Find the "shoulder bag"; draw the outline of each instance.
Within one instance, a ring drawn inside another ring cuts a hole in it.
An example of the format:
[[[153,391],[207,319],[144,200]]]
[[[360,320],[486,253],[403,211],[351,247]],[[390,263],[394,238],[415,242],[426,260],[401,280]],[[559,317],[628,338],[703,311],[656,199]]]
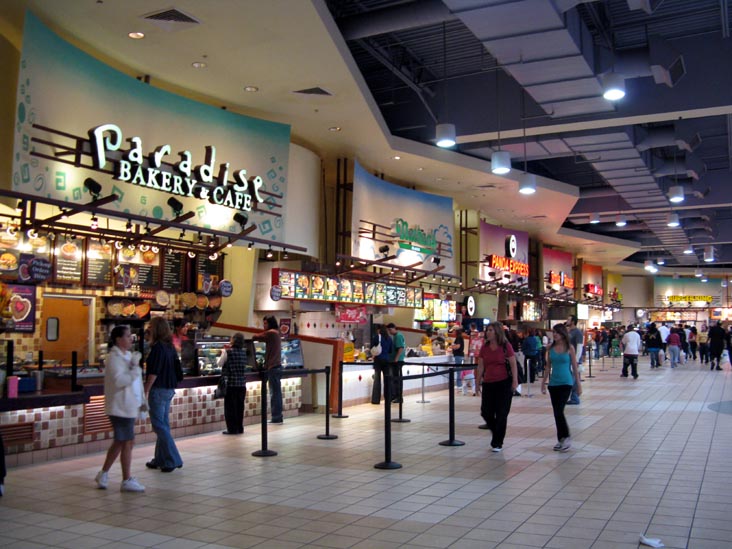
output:
[[[381,336],[379,333],[378,338],[378,343],[370,349],[371,355],[372,357],[376,357],[382,353],[381,340]]]

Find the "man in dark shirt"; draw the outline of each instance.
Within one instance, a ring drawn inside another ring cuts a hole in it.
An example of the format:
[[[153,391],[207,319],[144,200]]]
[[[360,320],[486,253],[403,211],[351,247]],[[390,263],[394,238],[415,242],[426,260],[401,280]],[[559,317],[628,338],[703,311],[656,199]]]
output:
[[[722,353],[725,347],[727,335],[721,324],[721,321],[717,321],[717,323],[709,329],[708,336],[711,357],[710,366],[710,370],[722,370],[720,363]]]
[[[264,367],[268,374],[269,385],[271,397],[271,423],[276,424],[283,424],[283,406],[281,384],[282,367],[281,364],[281,341],[278,323],[276,318],[271,315],[266,315],[263,320],[265,331],[253,336],[253,339],[257,341],[264,341],[266,345]]]

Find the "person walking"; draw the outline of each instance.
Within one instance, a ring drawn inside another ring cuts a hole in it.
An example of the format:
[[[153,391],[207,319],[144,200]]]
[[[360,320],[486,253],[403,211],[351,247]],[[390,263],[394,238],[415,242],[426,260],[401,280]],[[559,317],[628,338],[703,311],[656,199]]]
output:
[[[119,456],[122,474],[121,492],[144,492],[145,488],[131,473],[132,452],[135,438],[134,427],[140,413],[145,408],[145,404],[141,399],[143,393],[142,382],[142,370],[139,365],[141,353],[131,353],[133,342],[129,326],[115,326],[111,332],[109,344],[109,354],[106,361],[104,381],[105,409],[113,428],[114,439],[107,452],[102,469],[96,474],[95,481],[99,489],[107,489],[109,480],[109,471]]]
[[[655,324],[656,323],[651,323],[645,337],[645,345],[650,357],[651,369],[660,368],[661,364],[659,360],[659,354],[662,346],[661,335]]]
[[[151,342],[152,346],[146,362],[146,371],[145,392],[148,396],[148,404],[151,423],[157,438],[155,447],[154,458],[146,463],[147,468],[156,469],[168,473],[182,467],[183,463],[171,433],[169,421],[169,413],[177,382],[175,362],[178,358],[172,342],[172,334],[167,320],[162,317],[153,317],[150,323]]]
[[[579,368],[582,356],[584,339],[582,331],[577,327],[577,318],[575,315],[571,315],[565,325],[568,331],[570,344],[575,350],[575,358]],[[579,394],[574,386],[567,404],[570,405],[579,405],[580,401]]]
[[[705,364],[710,362],[710,356],[708,336],[708,327],[706,323],[703,323],[697,335],[698,350],[699,354],[700,363]]]
[[[225,379],[224,414],[227,429],[221,433],[227,435],[236,435],[243,434],[244,428],[245,401],[246,397],[246,371],[248,364],[246,352],[244,348],[245,338],[244,333],[238,332],[231,336],[229,346],[222,351],[217,363],[221,370],[221,375]]]
[[[541,341],[534,329],[529,329],[529,330],[523,340],[521,349],[522,349],[524,356],[524,369],[528,378],[530,383],[534,383],[538,367],[539,354],[541,345]]]
[[[388,332],[392,339],[391,369],[392,379],[392,403],[401,403],[403,386],[402,375],[402,369],[404,362],[406,351],[406,345],[404,336],[397,329],[395,323],[389,323],[387,326]]]
[[[681,339],[675,328],[670,328],[666,342],[671,368],[675,368],[679,365],[681,346]]]
[[[271,424],[283,424],[283,405],[281,385],[282,368],[281,363],[281,338],[277,319],[272,315],[266,315],[263,319],[263,325],[266,330],[252,337],[257,341],[264,341],[266,345],[264,364],[268,379],[268,385],[270,390],[271,412]]]
[[[581,396],[582,390],[579,373],[574,350],[569,341],[569,335],[565,326],[559,324],[554,327],[553,332],[554,336],[553,343],[548,354],[546,373],[542,381],[542,394],[546,394],[548,386],[555,422],[558,442],[554,447],[554,451],[567,452],[571,446],[571,440],[569,428],[564,414],[564,410],[573,386],[577,386],[577,393]]]
[[[710,370],[714,370],[716,365],[716,370],[722,370],[720,363],[722,353],[725,347],[727,335],[722,325],[721,321],[718,321],[709,329],[708,336],[711,360],[710,361]]]
[[[453,361],[456,366],[462,366],[464,362],[465,352],[465,340],[463,336],[463,329],[459,327],[455,329],[454,340],[450,348],[451,348],[453,356]],[[464,386],[463,388],[462,381],[463,375],[466,371],[457,371],[455,377],[455,386],[456,390],[460,389],[464,395],[466,393]]]
[[[621,341],[623,356],[623,364],[621,377],[628,377],[628,369],[630,368],[633,379],[638,379],[638,373],[637,369],[638,357],[640,353],[641,343],[642,345],[641,338],[637,331],[635,330],[633,325],[628,325],[627,329]]]
[[[478,359],[476,391],[481,397],[481,415],[492,434],[491,447],[493,452],[501,452],[507,428],[507,420],[510,412],[513,392],[518,388],[518,373],[514,350],[511,344],[507,341],[503,327],[500,322],[493,322],[486,327],[486,340],[480,351]]]
[[[386,381],[385,375],[386,371],[390,364],[390,359],[392,352],[392,341],[386,327],[382,324],[372,342],[372,349],[378,345],[381,347],[381,352],[377,355],[372,357],[374,366],[374,379],[372,391],[371,403],[376,405],[380,404],[382,389],[382,377]]]
[[[688,343],[692,361],[696,361],[697,359],[698,341],[697,343],[698,336],[698,332],[696,326],[692,326],[689,328]]]

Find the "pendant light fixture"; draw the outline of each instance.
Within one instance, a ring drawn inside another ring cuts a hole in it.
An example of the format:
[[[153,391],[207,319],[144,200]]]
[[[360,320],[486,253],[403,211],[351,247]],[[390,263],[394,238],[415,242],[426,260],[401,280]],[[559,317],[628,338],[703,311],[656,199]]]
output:
[[[704,262],[710,263],[715,261],[715,256],[714,247],[710,245],[709,246],[705,246],[704,250],[704,254],[703,256]]]
[[[600,222],[600,217],[598,213],[594,213],[592,214],[591,214],[589,223],[594,225],[595,224],[599,224]]]
[[[511,159],[510,152],[508,151],[501,150],[501,137],[500,106],[499,77],[498,70],[495,71],[496,79],[496,105],[498,136],[498,149],[492,153],[491,160],[491,173],[498,175],[504,175],[510,172],[511,168]]]
[[[703,275],[702,271],[698,268],[695,271],[694,276],[697,278],[701,278]]]
[[[625,78],[621,74],[611,71],[601,76],[601,81],[603,89],[603,96],[606,100],[613,101],[617,101],[624,98],[626,93],[625,88]]]
[[[674,159],[673,157],[674,167],[674,184],[669,187],[668,191],[668,195],[669,201],[676,204],[684,201],[685,196],[684,189],[683,185],[678,184],[677,168],[678,166],[676,158],[676,154],[674,152]]]
[[[528,172],[527,161],[526,123],[525,104],[524,94],[522,92],[522,107],[523,129],[523,142],[524,164],[524,173],[521,175],[519,183],[519,193],[526,195],[533,195],[536,191],[536,179],[535,174]]]
[[[456,129],[454,124],[448,123],[440,123],[436,125],[436,144],[438,147],[445,148],[453,147],[456,143]],[[443,119],[448,121],[447,83],[446,54],[447,47],[446,30],[446,24],[443,22],[443,87],[442,91],[443,95]]]
[[[670,227],[678,227],[680,226],[680,222],[678,214],[674,212],[672,212],[667,215],[667,226]]]
[[[657,264],[661,266],[664,265],[665,265],[665,258],[663,257],[658,257],[657,260]]]
[[[684,248],[683,253],[683,254],[687,255],[691,255],[694,254],[694,250],[693,245],[689,244]]]
[[[615,225],[618,227],[623,227],[627,225],[627,220],[625,215],[621,213],[619,213],[616,217]]]

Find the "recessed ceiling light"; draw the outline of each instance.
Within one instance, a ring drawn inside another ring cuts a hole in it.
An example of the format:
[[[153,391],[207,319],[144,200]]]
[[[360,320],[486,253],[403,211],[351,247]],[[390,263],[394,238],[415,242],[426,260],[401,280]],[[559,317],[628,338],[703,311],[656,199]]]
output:
[[[142,32],[129,32],[128,35],[129,38],[135,40],[139,40],[144,38],[145,36],[146,35]]]
[[[424,168],[422,167],[418,167],[417,170],[420,171],[424,171]]]
[[[253,93],[259,91],[259,88],[256,86],[245,86],[244,89],[244,91]]]
[[[394,158],[392,159],[396,160],[400,160],[401,158],[401,157],[397,155],[392,157]]]
[[[205,62],[197,61],[192,63],[192,67],[198,69],[202,69],[207,67],[207,65]]]
[[[337,126],[333,126],[329,128],[329,131],[334,132],[339,132],[341,131],[341,127]]]

